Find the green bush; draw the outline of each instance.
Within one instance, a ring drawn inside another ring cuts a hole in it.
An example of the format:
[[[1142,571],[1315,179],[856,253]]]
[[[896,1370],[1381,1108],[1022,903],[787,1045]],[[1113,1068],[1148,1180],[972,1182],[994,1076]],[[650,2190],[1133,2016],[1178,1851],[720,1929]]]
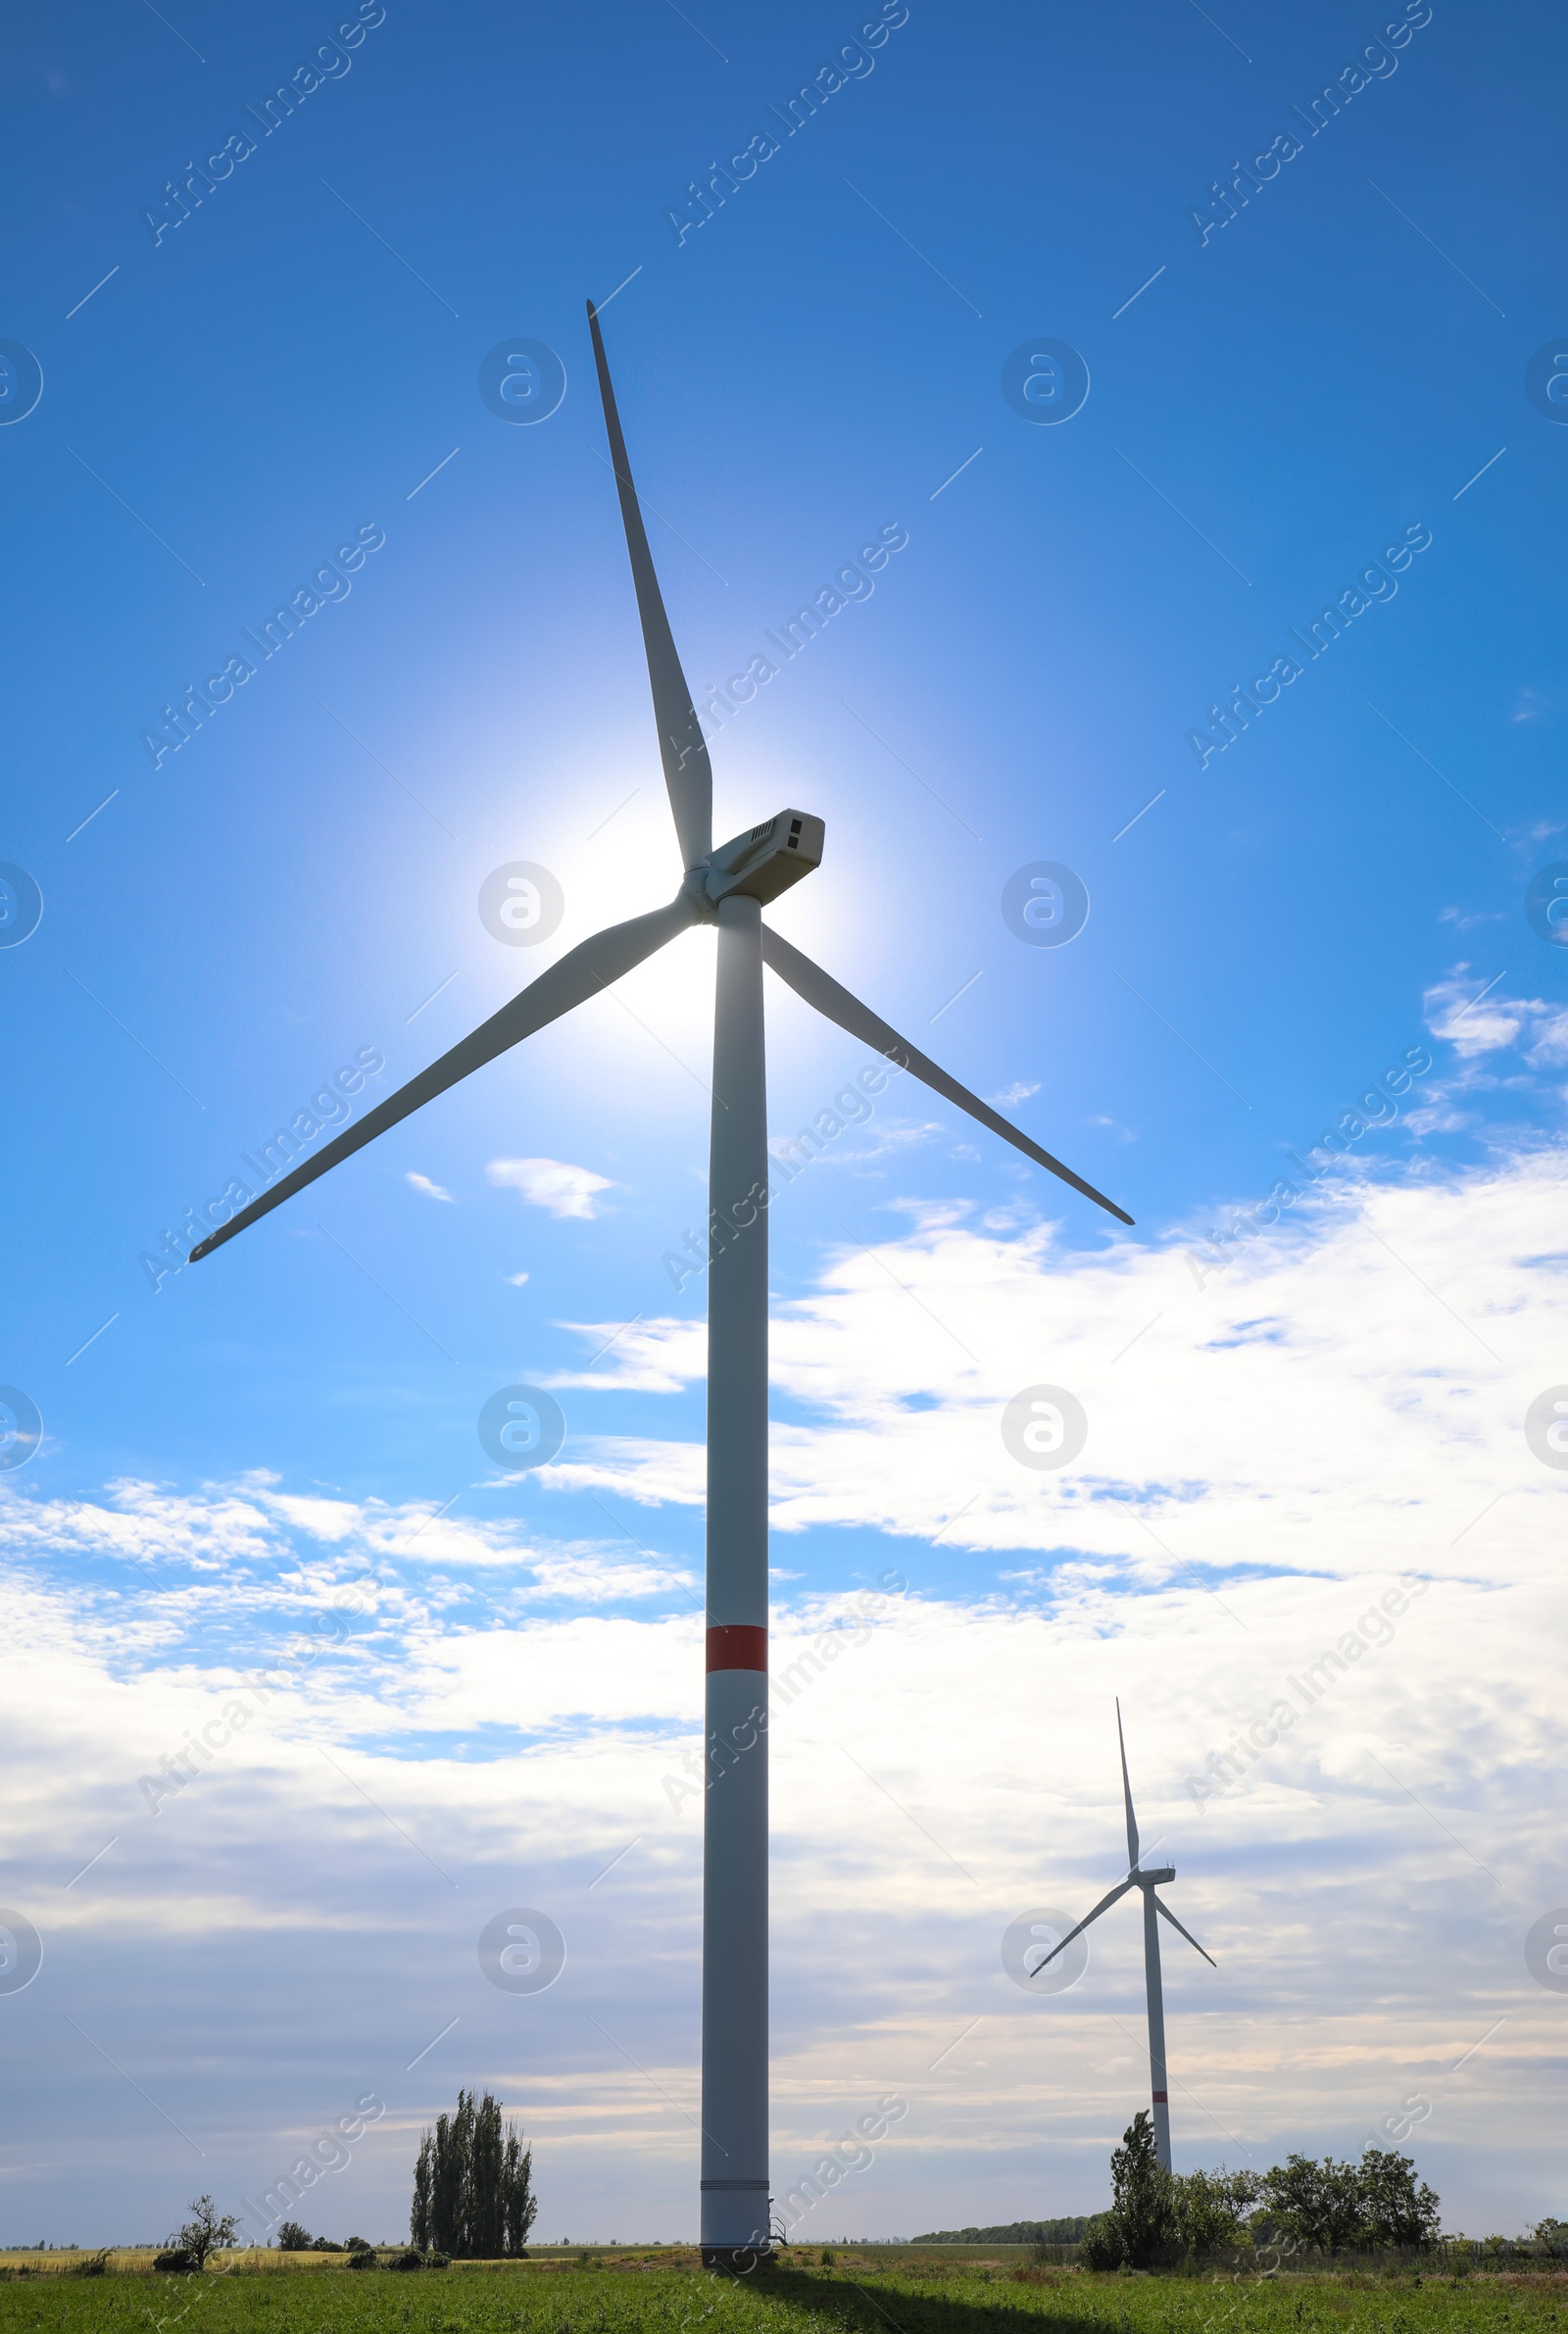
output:
[[[1115,2212],[1104,2212],[1090,2218],[1081,2240],[1080,2260],[1082,2267],[1096,2271],[1116,2271],[1127,2261],[1126,2245]]]
[[[1321,2162],[1292,2153],[1285,2165],[1272,2167],[1259,2185],[1260,2220],[1270,2236],[1332,2255],[1348,2251],[1430,2247],[1440,2232],[1440,2200],[1425,2182],[1417,2184],[1413,2160],[1393,2151],[1367,2148],[1358,2163],[1325,2158]]]
[[[1223,2167],[1214,2174],[1198,2171],[1171,2178],[1172,2228],[1175,2244],[1182,2255],[1199,2258],[1249,2246],[1251,2241],[1246,2215],[1256,2201],[1262,2185],[1256,2174],[1247,2172],[1227,2173]]]
[[[1141,2109],[1111,2158],[1112,2205],[1084,2231],[1082,2265],[1097,2270],[1144,2269],[1249,2249],[1261,2242],[1333,2255],[1355,2250],[1429,2249],[1440,2234],[1439,2198],[1425,2182],[1417,2182],[1413,2160],[1393,2151],[1367,2148],[1358,2163],[1329,2159],[1318,2161],[1294,2154],[1263,2175],[1223,2170],[1171,2175],[1158,2162],[1152,2117]],[[1568,2226],[1544,2222],[1536,2240],[1543,2251],[1568,2249]],[[1544,2231],[1562,2232],[1556,2246]]]

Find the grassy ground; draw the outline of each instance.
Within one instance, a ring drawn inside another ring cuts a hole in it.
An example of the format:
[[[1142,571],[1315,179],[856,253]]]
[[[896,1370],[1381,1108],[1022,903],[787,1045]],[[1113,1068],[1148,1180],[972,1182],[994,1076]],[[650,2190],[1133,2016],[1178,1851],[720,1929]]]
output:
[[[129,2270],[89,2278],[53,2274],[0,2277],[0,2334],[1568,2334],[1568,2275],[1284,2275],[1276,2277],[1123,2277],[942,2261],[889,2268],[849,2250],[827,2266],[800,2258],[749,2279],[730,2280],[703,2272],[694,2256],[664,2251],[620,2255],[612,2266],[574,2258],[401,2274],[386,2270],[348,2273],[342,2266],[237,2267],[232,2274],[182,2279]]]

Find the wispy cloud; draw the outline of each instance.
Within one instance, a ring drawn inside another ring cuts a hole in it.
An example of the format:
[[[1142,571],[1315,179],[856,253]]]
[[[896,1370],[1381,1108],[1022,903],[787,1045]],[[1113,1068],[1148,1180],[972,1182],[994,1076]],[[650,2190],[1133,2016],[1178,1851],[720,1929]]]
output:
[[[485,1170],[492,1185],[515,1189],[528,1204],[541,1207],[558,1218],[592,1218],[600,1213],[595,1195],[613,1187],[611,1180],[583,1167],[543,1158],[492,1159]]]
[[[705,1323],[674,1318],[652,1318],[630,1323],[561,1323],[590,1343],[596,1359],[582,1371],[552,1374],[552,1387],[614,1387],[656,1393],[676,1393],[689,1384],[702,1381],[707,1372],[707,1340]]]
[[[445,1189],[420,1173],[411,1170],[406,1172],[406,1180],[414,1190],[436,1201],[454,1204],[453,1195]]]
[[[1463,964],[1425,993],[1423,1002],[1428,1025],[1436,1036],[1452,1044],[1462,1061],[1469,1062],[1490,1054],[1516,1049],[1532,1067],[1548,1067],[1568,1060],[1568,1008],[1540,999],[1509,994],[1501,984],[1488,990],[1486,973]]]

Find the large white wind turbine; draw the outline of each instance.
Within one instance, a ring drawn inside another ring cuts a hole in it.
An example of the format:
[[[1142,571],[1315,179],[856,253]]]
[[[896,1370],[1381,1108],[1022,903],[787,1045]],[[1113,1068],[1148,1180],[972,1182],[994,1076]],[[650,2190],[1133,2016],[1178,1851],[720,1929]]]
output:
[[[1034,1965],[1030,1975],[1036,1975],[1114,1903],[1136,1886],[1143,1891],[1145,1961],[1153,2123],[1158,2161],[1167,2172],[1171,2169],[1169,2107],[1158,1928],[1156,1915],[1164,1917],[1213,1967],[1218,1965],[1156,1895],[1157,1885],[1175,1879],[1174,1867],[1139,1868],[1139,1837],[1131,1795],[1118,1697],[1116,1709],[1126,1818],[1129,1865],[1128,1876]]]
[[[819,818],[787,809],[713,850],[710,758],[662,604],[632,479],[594,305],[587,311],[650,673],[663,770],[685,875],[670,904],[607,929],[574,947],[468,1036],[191,1251],[197,1261],[435,1097],[614,981],[693,924],[718,927],[710,1144],[707,1509],[707,1704],[702,2054],[701,2244],[712,2264],[769,2252],[767,2041],[767,1738],[753,1716],[766,1696],[768,1381],[766,1207],[768,1198],[762,969],[764,962],[806,1001],[1125,1223],[1131,1217],[953,1078],[761,920],[761,907],[821,863],[824,829]]]

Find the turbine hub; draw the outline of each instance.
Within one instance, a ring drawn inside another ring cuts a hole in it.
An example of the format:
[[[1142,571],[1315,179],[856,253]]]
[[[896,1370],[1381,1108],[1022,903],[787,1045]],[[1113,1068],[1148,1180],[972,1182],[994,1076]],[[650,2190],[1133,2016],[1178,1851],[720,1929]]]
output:
[[[709,923],[716,922],[716,907],[707,888],[709,873],[709,864],[701,864],[688,869],[684,874],[679,895],[691,902],[700,920]]]

